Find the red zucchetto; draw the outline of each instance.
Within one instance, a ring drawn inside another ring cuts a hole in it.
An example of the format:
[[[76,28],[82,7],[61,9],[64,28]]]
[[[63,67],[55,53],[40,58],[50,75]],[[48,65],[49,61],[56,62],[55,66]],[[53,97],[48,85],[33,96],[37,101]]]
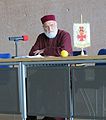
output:
[[[41,21],[43,25],[44,23],[51,20],[56,21],[56,20],[54,15],[46,15],[42,17],[41,20]]]

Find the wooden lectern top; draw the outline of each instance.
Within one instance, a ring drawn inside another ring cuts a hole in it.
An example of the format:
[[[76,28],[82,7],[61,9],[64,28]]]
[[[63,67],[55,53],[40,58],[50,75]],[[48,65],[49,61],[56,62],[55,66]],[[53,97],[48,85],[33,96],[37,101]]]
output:
[[[86,60],[84,61],[89,60],[106,60],[106,55],[98,55],[94,56],[75,56],[61,57],[56,57],[52,56],[41,58],[18,58],[4,59],[0,59],[0,62],[3,62],[1,63],[6,62],[37,62],[40,61],[38,62],[42,61],[40,62],[45,61],[45,62],[48,61],[65,61],[78,60]]]

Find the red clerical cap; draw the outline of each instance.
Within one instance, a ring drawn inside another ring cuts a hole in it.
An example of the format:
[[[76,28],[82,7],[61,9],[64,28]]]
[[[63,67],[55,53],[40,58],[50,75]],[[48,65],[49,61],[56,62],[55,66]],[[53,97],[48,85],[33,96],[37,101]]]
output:
[[[56,21],[56,20],[54,15],[46,15],[42,17],[41,20],[41,21],[43,25],[44,23],[51,20]]]

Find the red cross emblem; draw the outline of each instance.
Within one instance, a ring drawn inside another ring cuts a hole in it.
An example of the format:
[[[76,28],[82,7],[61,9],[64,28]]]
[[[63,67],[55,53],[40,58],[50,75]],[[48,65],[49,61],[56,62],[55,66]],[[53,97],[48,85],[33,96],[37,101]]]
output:
[[[85,38],[86,40],[86,35],[79,35],[77,36],[80,41],[84,41]]]

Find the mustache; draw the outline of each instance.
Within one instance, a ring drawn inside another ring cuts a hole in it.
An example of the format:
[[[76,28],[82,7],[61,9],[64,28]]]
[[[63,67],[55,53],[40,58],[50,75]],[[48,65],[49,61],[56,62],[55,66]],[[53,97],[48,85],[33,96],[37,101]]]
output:
[[[59,30],[56,30],[52,32],[45,32],[45,35],[49,38],[55,38],[57,34],[57,31]]]

